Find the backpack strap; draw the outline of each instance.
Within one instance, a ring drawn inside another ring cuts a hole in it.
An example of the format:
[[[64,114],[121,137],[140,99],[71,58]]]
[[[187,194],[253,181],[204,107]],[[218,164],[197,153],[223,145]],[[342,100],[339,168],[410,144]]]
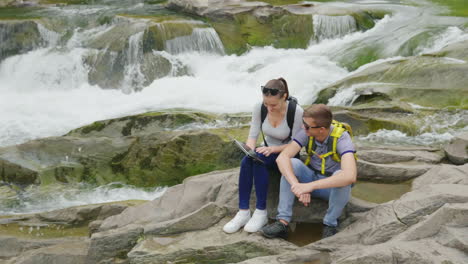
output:
[[[263,103],[261,105],[261,116],[260,127],[260,131],[261,131],[264,143],[264,145],[268,147],[268,145],[265,138],[262,128],[262,125],[265,119],[266,119],[267,113],[268,112],[267,109]]]
[[[331,174],[325,171],[326,156],[332,156],[333,161],[340,162],[341,160],[337,152],[337,142],[338,140],[346,130],[342,125],[339,124],[335,125],[334,123],[334,128],[330,135],[331,138],[328,139],[327,146],[328,152],[324,154],[320,155],[315,152],[317,146],[315,141],[313,137],[309,137],[309,141],[307,145],[307,152],[308,156],[305,164],[309,166],[311,159],[311,155],[315,155],[321,159],[321,169],[320,173],[323,175]]]
[[[296,100],[288,98],[289,103],[288,105],[287,114],[286,119],[287,117],[287,123],[290,130],[288,137],[282,142],[288,142],[292,137],[293,128],[295,116],[296,108],[297,108],[297,104]],[[266,118],[268,112],[267,109],[263,103],[261,106],[261,112],[260,131],[261,131],[265,146],[268,146],[262,129],[262,125]]]
[[[293,128],[295,116],[296,111],[297,103],[296,101],[288,98],[289,104],[288,103],[287,118],[287,122],[290,130],[288,138],[283,141],[283,143],[288,141],[292,139]]]

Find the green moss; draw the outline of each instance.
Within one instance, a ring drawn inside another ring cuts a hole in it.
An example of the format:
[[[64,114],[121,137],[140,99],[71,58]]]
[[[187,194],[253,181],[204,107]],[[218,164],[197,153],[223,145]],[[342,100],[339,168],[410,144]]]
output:
[[[85,134],[87,134],[93,131],[100,131],[106,127],[106,123],[101,121],[97,121],[93,123],[92,124],[81,128],[81,132]]]
[[[353,52],[352,47],[349,53],[349,54],[340,59],[339,64],[344,67],[348,69],[348,71],[353,71],[361,66],[380,59],[380,52],[381,48],[377,46],[370,46],[366,47],[355,47]]]
[[[273,15],[269,17],[260,19],[248,12],[244,12],[235,15],[233,19],[215,20],[209,22],[217,32],[225,48],[226,53],[231,54],[240,54],[244,52],[251,46],[267,46],[272,45],[277,48],[306,48],[313,33],[313,28],[312,17],[309,15],[296,15],[288,13]]]
[[[313,27],[312,16],[308,15],[285,15],[273,20],[272,25],[273,34],[275,39],[273,43],[274,47],[279,48],[301,48],[305,49],[308,45],[310,40],[313,35]]]
[[[454,16],[468,17],[468,5],[466,0],[428,0],[439,5],[444,6],[449,8],[449,12],[446,12],[442,14]]]
[[[373,28],[375,25],[374,18],[370,13],[364,12],[360,12],[358,13],[353,13],[352,15],[354,18],[359,29],[364,31]]]
[[[0,7],[0,20],[24,19],[37,19],[43,17],[35,11],[39,11],[43,8],[37,7]]]
[[[164,50],[165,45],[165,41],[173,39],[177,37],[191,35],[195,27],[205,27],[202,25],[198,25],[186,23],[178,23],[166,22],[158,25],[152,26],[145,30],[143,38],[143,48],[144,52],[148,52],[152,50]]]

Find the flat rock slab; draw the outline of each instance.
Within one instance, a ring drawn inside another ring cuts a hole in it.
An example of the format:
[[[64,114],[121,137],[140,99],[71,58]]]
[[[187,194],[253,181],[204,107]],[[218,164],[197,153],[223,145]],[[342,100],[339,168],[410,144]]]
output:
[[[293,244],[281,239],[265,239],[259,234],[251,234],[241,231],[231,234],[227,234],[222,231],[223,226],[231,218],[225,218],[219,223],[205,230],[192,232],[183,233],[179,235],[167,236],[148,236],[142,241],[136,245],[128,255],[130,263],[176,263],[180,262],[201,263],[231,263],[261,256],[275,255],[296,250],[298,247]]]

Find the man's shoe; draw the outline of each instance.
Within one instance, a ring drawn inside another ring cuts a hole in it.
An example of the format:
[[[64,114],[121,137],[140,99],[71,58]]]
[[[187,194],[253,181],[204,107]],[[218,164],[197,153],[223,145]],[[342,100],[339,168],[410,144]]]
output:
[[[261,228],[267,224],[268,220],[267,215],[267,211],[265,210],[260,210],[256,209],[247,224],[245,225],[244,230],[251,233],[258,232]]]
[[[339,232],[338,231],[337,227],[330,226],[326,225],[324,225],[322,233],[322,239],[335,235],[335,234]]]
[[[274,222],[274,223],[264,227],[261,230],[262,235],[267,238],[281,238],[285,239],[287,238],[288,230],[288,226],[279,221]]]
[[[248,222],[249,222],[250,218],[251,218],[250,214],[250,210],[245,211],[241,210],[240,210],[233,219],[223,226],[223,231],[227,233],[232,233],[236,232]]]

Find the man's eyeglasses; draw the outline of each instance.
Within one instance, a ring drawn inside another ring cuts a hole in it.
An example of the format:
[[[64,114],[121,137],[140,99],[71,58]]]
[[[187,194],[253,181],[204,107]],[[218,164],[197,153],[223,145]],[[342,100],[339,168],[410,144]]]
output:
[[[308,130],[312,128],[320,128],[323,126],[312,126],[308,125],[303,119],[303,125],[306,131],[307,130]]]
[[[264,87],[266,86],[261,86],[262,93],[265,95],[271,94],[269,95],[275,96],[281,92],[280,90],[272,88]]]

